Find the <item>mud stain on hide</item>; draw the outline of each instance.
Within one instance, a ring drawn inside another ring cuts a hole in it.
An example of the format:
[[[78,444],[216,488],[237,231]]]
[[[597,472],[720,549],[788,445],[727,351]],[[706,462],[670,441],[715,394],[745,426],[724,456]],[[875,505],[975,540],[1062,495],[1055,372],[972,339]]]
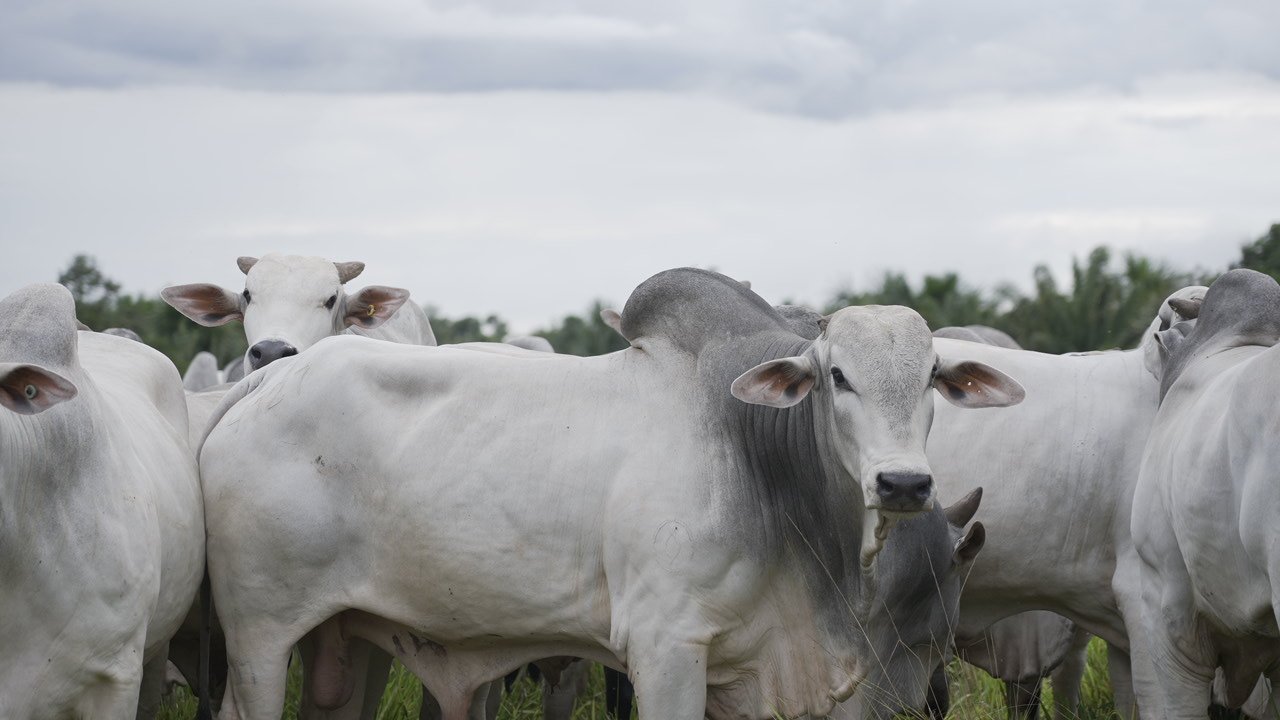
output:
[[[427,647],[438,657],[444,657],[448,654],[446,648],[442,645],[428,639],[419,637],[411,632],[409,635],[415,647],[415,655],[419,653],[423,647]]]

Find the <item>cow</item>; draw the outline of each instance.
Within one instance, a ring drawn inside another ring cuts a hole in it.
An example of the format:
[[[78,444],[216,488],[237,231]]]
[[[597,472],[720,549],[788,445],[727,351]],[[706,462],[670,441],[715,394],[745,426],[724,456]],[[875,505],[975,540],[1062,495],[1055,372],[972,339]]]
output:
[[[182,378],[184,389],[190,392],[197,392],[209,389],[222,383],[216,357],[207,351],[200,351],[194,356]]]
[[[1156,684],[1139,684],[1140,703],[1167,718],[1205,718],[1216,668],[1221,667],[1225,683],[1225,705],[1240,708],[1252,691],[1260,673],[1270,673],[1274,683],[1280,663],[1280,533],[1275,522],[1280,513],[1280,457],[1276,442],[1280,429],[1276,400],[1280,379],[1280,285],[1268,275],[1239,268],[1221,275],[1208,289],[1193,319],[1157,332],[1163,364],[1159,407],[1145,448],[1131,512],[1133,541],[1140,561],[1143,632],[1133,634],[1150,659]]]
[[[211,327],[242,319],[249,347],[245,356],[246,370],[253,371],[283,357],[295,355],[328,336],[347,333],[418,345],[436,345],[429,321],[420,307],[409,300],[410,291],[376,284],[349,295],[344,286],[363,272],[364,262],[333,262],[315,257],[269,254],[261,258],[239,257],[236,264],[246,276],[244,291],[236,292],[211,284],[195,284],[166,287],[161,294],[164,301],[195,322]]]
[[[141,343],[143,342],[142,338],[134,331],[128,328],[113,327],[102,330],[102,334],[112,335],[129,339]]]
[[[644,717],[824,715],[870,672],[864,637],[852,627],[874,597],[878,556],[895,523],[934,509],[933,481],[923,448],[933,407],[929,387],[966,408],[1011,405],[1023,398],[1019,383],[987,365],[936,356],[924,320],[905,307],[848,308],[833,315],[812,343],[794,334],[772,307],[731,279],[708,271],[681,269],[658,274],[637,288],[624,308],[621,327],[631,347],[599,358],[551,356],[532,362],[508,355],[331,338],[245,378],[226,397],[201,452],[208,530],[209,571],[232,662],[223,718],[264,718],[279,715],[289,647],[312,629],[339,653],[355,637],[392,652],[432,690],[447,720],[464,718],[475,688],[533,659],[570,654],[628,670]],[[340,702],[352,689],[341,660],[315,670],[325,699]]]
[[[506,344],[537,352],[550,353],[556,352],[549,340],[539,336],[521,335],[519,336],[508,336],[502,341]]]
[[[1001,485],[984,498],[983,521],[991,538],[974,564],[964,589],[957,638],[979,637],[994,622],[1025,611],[1048,609],[1109,643],[1109,665],[1118,708],[1127,715],[1133,707],[1129,669],[1129,626],[1136,627],[1140,613],[1136,577],[1126,566],[1130,553],[1129,510],[1142,452],[1158,404],[1160,367],[1156,343],[1148,336],[1136,350],[1061,356],[942,338],[933,340],[940,355],[962,354],[999,367],[1018,378],[1031,400],[1002,412],[959,413],[938,402],[927,454],[938,478],[941,497],[956,498],[999,477]],[[1183,318],[1175,308],[1205,293],[1202,286],[1181,289],[1162,303],[1150,330],[1166,329]]]
[[[76,330],[73,296],[61,285],[31,285],[0,301],[0,513],[0,638],[0,717],[33,719],[146,717],[154,712],[165,683],[166,645],[194,601],[204,564],[203,512],[195,457],[188,444],[183,388],[176,368],[159,351],[121,337]]]
[[[1012,718],[1034,719],[1039,715],[1042,682],[1047,676],[1053,679],[1055,714],[1060,717],[1076,713],[1081,685],[1087,661],[1086,653],[1090,635],[1065,618],[1046,611],[1030,611],[999,620],[976,636],[956,635],[955,642],[957,654],[965,661],[982,669],[1005,684],[1006,700]],[[1021,346],[1007,333],[985,325],[970,325],[962,327],[942,327],[933,332],[934,338],[949,338],[1020,350]]]
[[[223,369],[223,378],[225,383],[233,384],[243,378],[245,373],[245,364],[243,356],[237,356],[228,362]]]

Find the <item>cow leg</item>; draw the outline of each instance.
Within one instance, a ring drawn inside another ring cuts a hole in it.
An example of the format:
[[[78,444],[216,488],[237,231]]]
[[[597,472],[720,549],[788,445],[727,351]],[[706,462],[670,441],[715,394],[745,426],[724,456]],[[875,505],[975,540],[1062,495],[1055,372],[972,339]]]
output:
[[[609,715],[616,720],[630,720],[632,713],[632,707],[636,690],[625,674],[605,666],[604,671],[606,710]]]
[[[575,704],[582,693],[586,691],[590,665],[586,660],[579,659],[573,661],[561,671],[557,682],[554,686],[549,681],[544,685],[543,702],[544,720],[570,720]]]
[[[500,705],[501,695],[501,681],[491,681],[480,686],[473,694],[468,713],[469,720],[495,720]]]
[[[949,685],[944,664],[940,664],[935,670],[930,679],[926,697],[926,706],[927,716],[932,720],[943,720],[950,710]]]
[[[1112,687],[1115,708],[1117,713],[1122,720],[1131,720],[1138,716],[1136,701],[1134,694],[1131,662],[1129,654],[1109,643],[1107,650],[1108,664],[1108,672]]]
[[[632,669],[631,679],[635,687],[640,720],[703,720],[706,709],[706,669],[707,649],[704,645],[684,644],[659,648],[649,652],[638,652],[634,663],[629,663]]]
[[[1072,639],[1072,643],[1061,664],[1050,675],[1053,684],[1054,708],[1054,719],[1072,718],[1077,715],[1082,681],[1087,663],[1087,651],[1090,635],[1077,628]]]
[[[1010,720],[1037,720],[1040,708],[1041,679],[1037,678],[1033,680],[1016,682],[1010,681],[1005,682],[1007,708]]]
[[[442,720],[443,716],[443,711],[438,701],[427,688],[423,685],[423,695],[419,713],[419,720]]]
[[[167,687],[168,663],[168,651],[158,653],[148,664],[144,664],[135,720],[153,720],[158,713]]]
[[[243,632],[247,639],[233,638],[229,631],[227,636],[229,661],[228,686],[218,720],[272,720],[281,716],[285,699],[288,662],[294,641],[264,632],[250,632]]]

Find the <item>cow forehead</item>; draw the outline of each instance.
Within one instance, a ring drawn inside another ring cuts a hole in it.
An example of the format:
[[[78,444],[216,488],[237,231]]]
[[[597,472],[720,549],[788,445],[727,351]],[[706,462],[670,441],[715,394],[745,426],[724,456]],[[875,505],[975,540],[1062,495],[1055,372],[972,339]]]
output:
[[[250,270],[246,277],[246,288],[255,293],[277,293],[291,295],[321,295],[331,292],[340,285],[337,269],[333,262],[320,257],[268,254],[260,259]]]
[[[927,325],[921,316],[911,309],[899,306],[854,306],[841,309],[829,317],[824,336],[827,344],[840,350],[839,354],[852,357],[864,362],[879,363],[891,359],[896,364],[905,364],[912,367],[933,362],[932,336]]]

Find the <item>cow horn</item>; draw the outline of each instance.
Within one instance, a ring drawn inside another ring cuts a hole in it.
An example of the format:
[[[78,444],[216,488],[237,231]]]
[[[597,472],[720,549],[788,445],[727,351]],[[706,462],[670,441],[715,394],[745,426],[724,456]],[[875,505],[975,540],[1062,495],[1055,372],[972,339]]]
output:
[[[973,518],[977,511],[983,494],[983,489],[978,487],[951,506],[944,509],[944,514],[951,525],[958,527],[964,527]]]
[[[832,315],[825,315],[819,318],[818,323],[820,334],[825,334],[830,320]]]
[[[241,256],[237,258],[237,264],[240,270],[247,275],[252,267],[257,263],[259,259],[251,256]]]
[[[1168,300],[1169,306],[1182,317],[1189,320],[1198,318],[1203,302],[1203,298],[1172,298]]]
[[[355,278],[361,274],[365,266],[364,262],[354,261],[348,262],[335,262],[334,264],[338,272],[340,284],[344,284]]]

